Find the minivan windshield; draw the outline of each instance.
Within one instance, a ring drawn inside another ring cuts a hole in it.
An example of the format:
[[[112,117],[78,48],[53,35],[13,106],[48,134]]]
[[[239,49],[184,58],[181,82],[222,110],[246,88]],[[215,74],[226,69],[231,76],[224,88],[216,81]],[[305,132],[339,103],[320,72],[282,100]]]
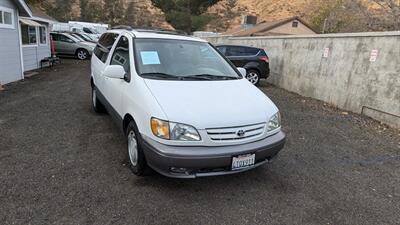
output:
[[[240,79],[241,77],[231,65],[209,44],[204,42],[180,40],[160,39],[135,39],[135,55],[137,71],[140,76],[151,79],[172,80],[227,80]]]

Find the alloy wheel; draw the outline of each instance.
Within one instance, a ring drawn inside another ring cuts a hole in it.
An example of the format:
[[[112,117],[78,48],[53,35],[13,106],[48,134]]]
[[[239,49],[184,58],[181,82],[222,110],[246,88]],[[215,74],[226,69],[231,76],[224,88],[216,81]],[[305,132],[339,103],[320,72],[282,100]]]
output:
[[[259,80],[259,75],[255,72],[252,71],[250,72],[246,75],[246,79],[252,83],[253,84],[257,84]]]
[[[96,91],[93,87],[92,94],[92,102],[94,107],[96,108],[97,105],[96,104],[97,100]]]
[[[130,161],[132,165],[132,166],[136,166],[138,162],[138,147],[135,133],[133,132],[135,131],[130,131],[128,135],[128,150]]]
[[[77,55],[80,60],[83,60],[87,58],[87,52],[83,50],[80,50]]]

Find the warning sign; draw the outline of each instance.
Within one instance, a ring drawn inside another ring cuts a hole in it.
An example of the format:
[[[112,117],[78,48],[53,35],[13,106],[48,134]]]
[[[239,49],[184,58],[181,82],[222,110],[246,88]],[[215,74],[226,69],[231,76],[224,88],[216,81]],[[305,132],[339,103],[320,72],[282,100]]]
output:
[[[326,48],[324,49],[323,58],[328,58],[330,53],[330,48]]]
[[[375,49],[371,51],[370,58],[370,62],[376,62],[379,54],[379,51],[376,49]]]

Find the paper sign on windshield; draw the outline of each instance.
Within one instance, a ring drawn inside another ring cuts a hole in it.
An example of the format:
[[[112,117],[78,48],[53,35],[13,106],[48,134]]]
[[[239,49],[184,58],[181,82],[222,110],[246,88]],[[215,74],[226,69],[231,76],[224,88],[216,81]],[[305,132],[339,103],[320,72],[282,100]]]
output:
[[[141,51],[140,53],[143,65],[156,65],[161,64],[160,61],[159,56],[157,51]]]

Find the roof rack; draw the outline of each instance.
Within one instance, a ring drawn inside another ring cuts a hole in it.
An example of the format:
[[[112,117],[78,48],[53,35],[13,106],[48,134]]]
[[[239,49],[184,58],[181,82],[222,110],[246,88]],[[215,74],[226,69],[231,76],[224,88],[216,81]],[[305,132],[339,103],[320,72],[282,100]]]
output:
[[[118,25],[111,28],[112,29],[122,29],[131,31],[134,29],[130,26],[126,25]]]
[[[112,29],[124,29],[129,31],[133,31],[134,30],[138,32],[149,32],[162,34],[181,35],[187,35],[187,33],[183,31],[177,30],[165,29],[161,28],[145,27],[133,27],[126,25],[119,25],[111,28]]]

